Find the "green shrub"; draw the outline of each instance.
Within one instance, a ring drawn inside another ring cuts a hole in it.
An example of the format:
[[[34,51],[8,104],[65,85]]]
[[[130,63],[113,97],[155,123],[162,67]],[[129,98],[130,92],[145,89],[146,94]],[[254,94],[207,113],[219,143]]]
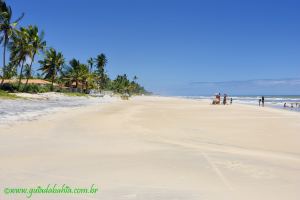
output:
[[[18,87],[16,83],[4,83],[1,87],[0,89],[4,91],[11,92],[16,92],[18,89]]]
[[[27,86],[24,85],[26,84],[21,84],[19,89],[18,87],[18,83],[4,83],[0,89],[4,90],[2,91],[12,92],[10,93],[16,92],[20,92],[35,93],[39,93],[50,92],[51,90],[51,85],[43,85],[31,84],[27,84]]]
[[[26,86],[23,84],[22,83],[20,90],[20,91],[30,93],[40,93],[49,92],[51,91],[50,88],[52,86],[48,85],[41,85],[33,84],[29,84]]]

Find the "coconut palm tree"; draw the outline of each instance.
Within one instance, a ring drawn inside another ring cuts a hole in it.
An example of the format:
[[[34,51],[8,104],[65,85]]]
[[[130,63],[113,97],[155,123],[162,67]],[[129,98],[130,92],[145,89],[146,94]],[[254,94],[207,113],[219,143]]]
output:
[[[8,6],[4,0],[0,0],[0,33],[1,31],[0,43],[4,42],[3,43],[3,69],[5,68],[6,64],[6,50],[10,39],[14,34],[19,21],[24,17],[24,13],[22,13],[20,17],[13,21],[12,20],[12,15],[13,15],[11,7],[9,5]],[[3,84],[4,80],[4,75],[2,78],[1,85]]]
[[[30,25],[27,30],[28,34],[29,49],[30,63],[28,70],[28,74],[25,86],[26,87],[28,83],[28,80],[32,73],[32,65],[34,61],[36,54],[37,54],[42,51],[42,53],[45,49],[46,45],[46,41],[44,41],[44,32],[42,31],[41,30],[40,34],[37,26],[32,26]]]
[[[88,82],[90,77],[89,68],[88,66],[84,64],[80,64],[79,72],[80,80],[82,84],[82,90],[85,85],[85,89],[87,90],[88,88]]]
[[[91,57],[87,60],[89,67],[89,72],[92,73],[92,71],[94,63],[94,59]]]
[[[24,74],[26,77],[30,77],[31,75],[31,73],[30,64],[26,63],[24,66]]]
[[[88,73],[87,75],[86,73],[85,87],[87,92],[90,88],[91,89],[96,88],[96,83],[97,85],[96,80],[96,74],[94,73]]]
[[[75,86],[77,89],[80,81],[82,88],[81,88],[82,90],[85,84],[85,88],[88,89],[88,84],[92,82],[92,80],[94,77],[92,73],[89,73],[89,68],[87,65],[83,64],[80,63],[79,60],[73,59],[69,61],[69,66],[64,73],[65,74],[65,78],[70,81],[69,82],[71,85],[74,81],[75,82]]]
[[[69,79],[71,85],[74,81],[75,83],[75,87],[78,88],[78,86],[80,79],[80,65],[81,65],[79,61],[74,58],[71,61],[70,59],[69,66],[66,70],[65,75],[67,79]]]
[[[104,72],[104,68],[107,63],[107,59],[105,55],[106,54],[101,53],[103,54],[98,55],[96,59],[96,63],[98,70],[103,70]]]
[[[130,81],[128,79],[126,74],[122,75],[118,75],[116,79],[114,80],[113,81],[113,86],[112,88],[115,92],[120,93],[129,93],[129,91]]]
[[[18,65],[21,67],[19,77],[18,89],[20,89],[21,82],[23,75],[23,70],[26,59],[29,55],[30,53],[29,36],[28,32],[26,28],[21,27],[12,37],[12,42],[9,43],[10,55],[10,59],[12,63],[16,64],[17,67]]]
[[[65,62],[65,60],[62,53],[61,52],[57,52],[55,49],[51,48],[45,52],[45,55],[44,60],[40,60],[39,62],[41,66],[40,70],[42,71],[45,76],[46,79],[50,79],[52,84],[51,85],[51,89],[53,92],[53,87],[54,81],[57,76],[58,72],[60,72]]]
[[[9,62],[4,69],[3,73],[4,79],[10,79],[15,76],[17,76],[17,69],[16,65],[12,62]]]
[[[104,89],[106,82],[106,78],[107,76],[105,74],[105,66],[107,63],[107,59],[105,55],[105,54],[101,53],[103,54],[98,55],[96,59],[97,73],[99,77],[99,82],[98,80],[99,87],[100,89]]]

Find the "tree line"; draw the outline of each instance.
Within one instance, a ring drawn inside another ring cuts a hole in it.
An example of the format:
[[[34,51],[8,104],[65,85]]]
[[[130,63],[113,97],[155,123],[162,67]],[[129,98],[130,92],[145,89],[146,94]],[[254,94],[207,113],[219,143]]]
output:
[[[62,53],[53,48],[49,47],[44,39],[44,32],[40,30],[36,25],[30,25],[27,27],[17,27],[24,16],[23,12],[17,19],[13,19],[13,13],[11,8],[4,0],[0,0],[0,42],[3,46],[3,64],[1,68],[1,81],[0,85],[1,89],[5,89],[10,83],[5,83],[6,79],[18,78],[17,84],[14,84],[14,90],[19,91],[26,91],[30,88],[29,79],[34,78],[41,78],[51,82],[50,91],[58,91],[64,88],[68,88],[72,87],[81,91],[87,92],[91,90],[111,90],[118,93],[143,94],[148,92],[137,82],[138,77],[134,76],[133,80],[129,80],[126,74],[117,76],[114,80],[110,80],[105,68],[108,61],[105,54],[101,53],[94,58],[89,58],[86,63],[82,63],[78,60],[74,58],[67,62]],[[38,73],[34,76],[32,64],[35,62],[37,55],[42,55],[44,58],[38,61],[39,64]],[[6,62],[7,53],[9,53],[9,60]],[[27,80],[23,84],[23,79]]]

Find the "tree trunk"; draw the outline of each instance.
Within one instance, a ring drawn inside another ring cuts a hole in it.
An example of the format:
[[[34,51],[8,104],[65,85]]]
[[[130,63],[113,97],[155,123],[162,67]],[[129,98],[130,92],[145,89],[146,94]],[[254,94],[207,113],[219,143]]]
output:
[[[29,76],[27,76],[26,83],[25,84],[25,88],[26,88],[28,83],[29,77],[30,75],[31,77],[32,66],[35,55],[35,53],[34,53],[31,59],[31,61],[29,69]]]
[[[4,46],[3,53],[3,72],[2,76],[1,85],[2,86],[4,82],[4,73],[6,61],[6,51],[7,41],[6,36],[3,37],[5,37],[4,41],[4,45],[2,46]]]
[[[55,78],[53,74],[52,79],[51,90],[52,92],[54,88],[53,84],[54,86],[54,80]]]
[[[86,91],[88,91],[88,82],[87,80],[85,84],[86,86]]]
[[[22,61],[20,74],[18,86],[18,91],[20,91],[20,87],[22,78],[23,69],[24,65],[24,61]]]
[[[81,90],[85,89],[84,88],[84,81],[81,82],[82,86],[81,84]]]

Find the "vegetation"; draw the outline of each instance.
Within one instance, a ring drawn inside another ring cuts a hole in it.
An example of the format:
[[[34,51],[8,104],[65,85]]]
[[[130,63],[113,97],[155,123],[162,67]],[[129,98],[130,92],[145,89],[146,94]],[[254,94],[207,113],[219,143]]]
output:
[[[32,74],[32,65],[34,61],[36,54],[39,54],[39,52],[43,52],[45,49],[46,45],[46,41],[44,41],[44,32],[39,33],[38,27],[36,26],[29,26],[28,30],[29,43],[27,44],[29,47],[29,55],[31,62],[30,60],[30,65],[28,65],[28,72],[27,74],[26,87],[28,83],[28,80]]]
[[[88,95],[84,93],[72,92],[64,92],[63,94],[67,96],[78,96],[81,97],[79,96],[88,97]]]
[[[10,59],[11,65],[15,66],[17,67],[18,65],[21,69],[20,70],[18,86],[18,90],[19,88],[20,90],[21,80],[23,77],[23,70],[25,65],[26,67],[26,59],[29,54],[29,44],[28,46],[29,40],[28,32],[25,27],[21,27],[20,30],[16,31],[16,35],[15,33],[12,37],[12,41],[9,45],[10,53]]]
[[[1,88],[2,88],[2,90],[12,93],[17,92],[19,91],[19,87],[20,89],[21,91],[29,93],[39,93],[50,92],[51,90],[51,85],[46,85],[28,84],[29,85],[22,84],[19,86],[18,83],[4,83]]]
[[[19,97],[14,94],[9,94],[8,92],[1,90],[0,91],[0,99],[17,99],[21,97]]]
[[[102,89],[106,88],[107,84],[109,80],[109,79],[106,73],[105,72],[105,67],[107,63],[107,59],[105,55],[103,54],[101,54],[97,56],[96,61],[96,65],[97,69],[96,73],[98,78],[97,82],[99,87],[99,89],[103,90]]]
[[[136,75],[131,82],[126,74],[117,76],[114,80],[110,79],[106,71],[106,67],[108,60],[105,54],[101,53],[94,58],[90,57],[85,64],[74,58],[67,63],[62,53],[50,47],[46,48],[46,42],[44,39],[44,32],[39,30],[37,26],[33,25],[26,27],[17,27],[24,14],[15,20],[12,20],[12,9],[4,0],[0,0],[0,41],[3,45],[3,65],[0,69],[0,76],[1,80],[0,89],[12,92],[20,91],[25,92],[37,92],[58,91],[62,92],[71,91],[87,93],[91,90],[99,91],[108,90],[123,94],[126,93],[130,95],[135,94],[146,94],[147,92],[137,81]],[[36,78],[48,80],[51,84],[42,86],[28,83],[30,78]],[[40,67],[36,72],[37,76],[34,76],[33,65],[37,56],[43,58],[38,61]],[[5,79],[18,79],[18,82],[8,83],[4,82]],[[5,60],[7,48],[9,51],[9,62],[7,65]],[[73,95],[78,96],[80,93],[67,93],[67,95]],[[24,84],[24,78],[27,78]]]
[[[131,81],[128,79],[126,74],[122,75],[118,75],[113,81],[111,81],[108,88],[111,90],[115,91],[115,92],[123,94],[123,93],[134,94],[147,94],[146,90],[136,82],[137,78],[135,75],[135,79],[132,81]]]
[[[13,15],[11,7],[7,5],[5,1],[4,0],[0,0],[0,31],[2,34],[0,40],[1,44],[3,41],[3,72],[5,68],[6,70],[6,52],[7,46],[11,37],[15,34],[16,29],[16,25],[17,27],[19,21],[24,17],[24,14],[23,14],[16,20],[12,22],[12,15]],[[2,79],[1,84],[2,86],[4,79],[2,74]]]
[[[45,54],[44,60],[40,60],[39,62],[41,66],[40,70],[42,71],[43,75],[45,75],[45,79],[51,80],[51,90],[53,91],[54,82],[58,74],[61,70],[63,65],[65,62],[65,60],[61,52],[56,52],[56,50],[52,48],[50,48]]]

